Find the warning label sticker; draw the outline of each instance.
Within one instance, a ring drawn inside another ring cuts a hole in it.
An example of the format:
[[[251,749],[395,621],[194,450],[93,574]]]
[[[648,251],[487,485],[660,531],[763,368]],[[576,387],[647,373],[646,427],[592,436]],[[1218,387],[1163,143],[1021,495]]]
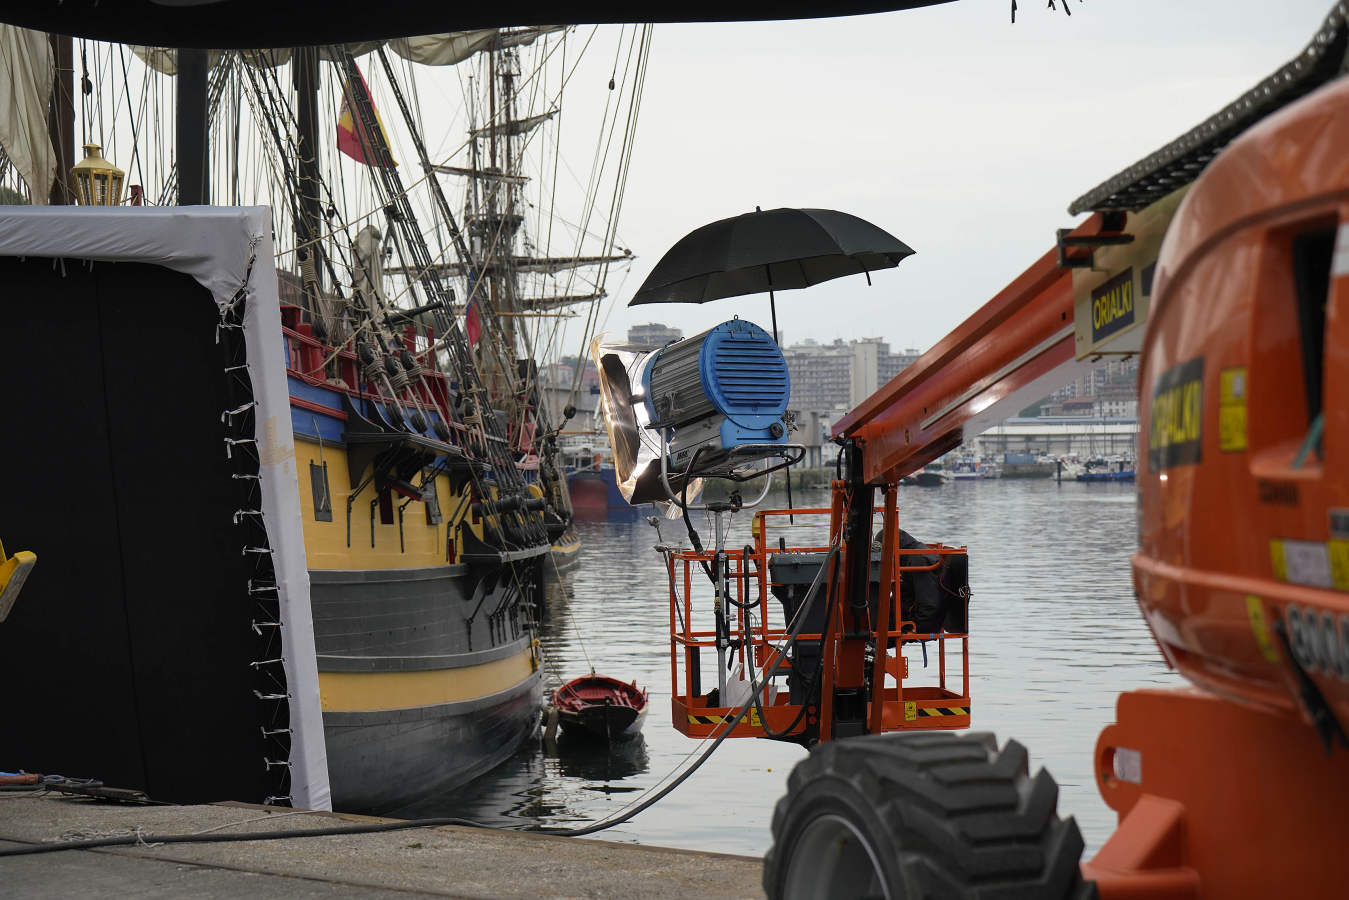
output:
[[[1219,420],[1219,444],[1221,452],[1238,452],[1247,450],[1247,436],[1246,369],[1242,367],[1222,369],[1220,375]]]

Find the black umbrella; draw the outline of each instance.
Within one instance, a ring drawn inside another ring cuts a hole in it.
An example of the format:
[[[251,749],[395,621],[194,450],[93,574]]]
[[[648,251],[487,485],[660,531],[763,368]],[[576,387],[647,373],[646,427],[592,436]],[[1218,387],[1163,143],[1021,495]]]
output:
[[[866,220],[835,210],[783,208],[749,213],[704,225],[685,236],[664,255],[628,304],[632,306],[650,303],[696,303],[766,291],[770,294],[775,341],[777,337],[774,291],[804,288],[835,278],[893,267],[915,251],[892,235]]]
[[[897,238],[866,220],[836,210],[783,208],[767,211],[757,211],[714,222],[689,232],[662,257],[628,305],[632,306],[650,303],[696,303],[766,291],[770,296],[774,342],[778,341],[774,291],[799,289],[840,277],[893,267],[915,252]],[[793,509],[789,474],[787,482],[787,509]]]

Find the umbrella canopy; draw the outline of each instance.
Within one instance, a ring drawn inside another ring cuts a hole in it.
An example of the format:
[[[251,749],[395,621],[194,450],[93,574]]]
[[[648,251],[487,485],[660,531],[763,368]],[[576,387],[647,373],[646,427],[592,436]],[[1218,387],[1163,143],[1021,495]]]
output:
[[[651,303],[697,303],[754,293],[803,288],[832,279],[895,266],[915,251],[892,235],[866,220],[836,210],[782,208],[766,211],[757,211],[707,224],[686,235],[665,254],[627,305],[632,306]]]

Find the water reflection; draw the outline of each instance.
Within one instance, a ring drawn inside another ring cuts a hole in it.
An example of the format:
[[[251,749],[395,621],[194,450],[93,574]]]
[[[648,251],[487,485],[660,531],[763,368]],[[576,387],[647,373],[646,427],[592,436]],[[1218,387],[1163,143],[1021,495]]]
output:
[[[971,691],[974,729],[1020,740],[1030,751],[1033,769],[1043,764],[1060,783],[1060,812],[1076,816],[1091,851],[1114,827],[1114,815],[1100,801],[1090,768],[1096,735],[1113,717],[1115,697],[1125,689],[1179,683],[1165,668],[1134,602],[1127,558],[1136,546],[1137,516],[1133,485],[1056,483],[1047,480],[959,482],[932,489],[904,488],[899,494],[901,525],[921,540],[968,545],[971,563]],[[649,688],[652,706],[640,742],[611,754],[601,749],[558,746],[556,757],[546,755],[540,741],[532,741],[503,766],[452,794],[422,801],[420,815],[460,815],[498,824],[571,824],[596,820],[620,810],[703,747],[671,726],[667,586],[650,525],[640,521],[581,523],[581,562],[549,591],[540,637],[547,657],[548,689],[593,669]],[[806,752],[794,745],[758,740],[728,740],[699,772],[656,807],[598,838],[759,855],[770,845],[770,816],[791,768]],[[800,517],[787,536],[788,544],[825,540]],[[749,513],[732,521],[730,547],[749,541]],[[797,506],[828,506],[828,492],[797,492]],[[680,522],[662,524],[666,541],[684,538]],[[699,516],[693,522],[710,544],[712,527]],[[910,651],[910,666],[921,673],[921,651]],[[769,505],[783,505],[784,497],[770,497]]]
[[[624,779],[647,772],[649,768],[649,757],[644,736],[640,734],[610,743],[571,737],[564,734],[556,742],[556,756],[561,774],[566,777],[604,783],[599,789],[607,793],[630,791],[634,789],[614,784]]]

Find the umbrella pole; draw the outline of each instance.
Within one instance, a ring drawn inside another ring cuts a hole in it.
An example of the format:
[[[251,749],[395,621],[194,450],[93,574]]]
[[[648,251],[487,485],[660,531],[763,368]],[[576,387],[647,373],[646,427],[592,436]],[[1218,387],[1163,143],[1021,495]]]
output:
[[[779,337],[776,317],[775,296],[770,265],[765,264],[764,267],[770,302],[770,306],[772,321],[772,332],[775,345],[779,343]]]
[[[778,327],[776,317],[775,298],[773,290],[770,288],[769,292],[770,298],[770,306],[772,322],[773,337],[775,344],[779,343]]]
[[[794,517],[790,512],[794,507],[792,494],[790,465],[785,469],[787,481],[786,486],[787,507],[789,514],[789,524],[794,524]],[[773,334],[774,344],[779,343],[776,315],[774,291],[770,288],[769,292],[770,298],[770,307],[772,319]],[[771,283],[771,272],[766,265],[766,269],[769,273],[769,279]]]

